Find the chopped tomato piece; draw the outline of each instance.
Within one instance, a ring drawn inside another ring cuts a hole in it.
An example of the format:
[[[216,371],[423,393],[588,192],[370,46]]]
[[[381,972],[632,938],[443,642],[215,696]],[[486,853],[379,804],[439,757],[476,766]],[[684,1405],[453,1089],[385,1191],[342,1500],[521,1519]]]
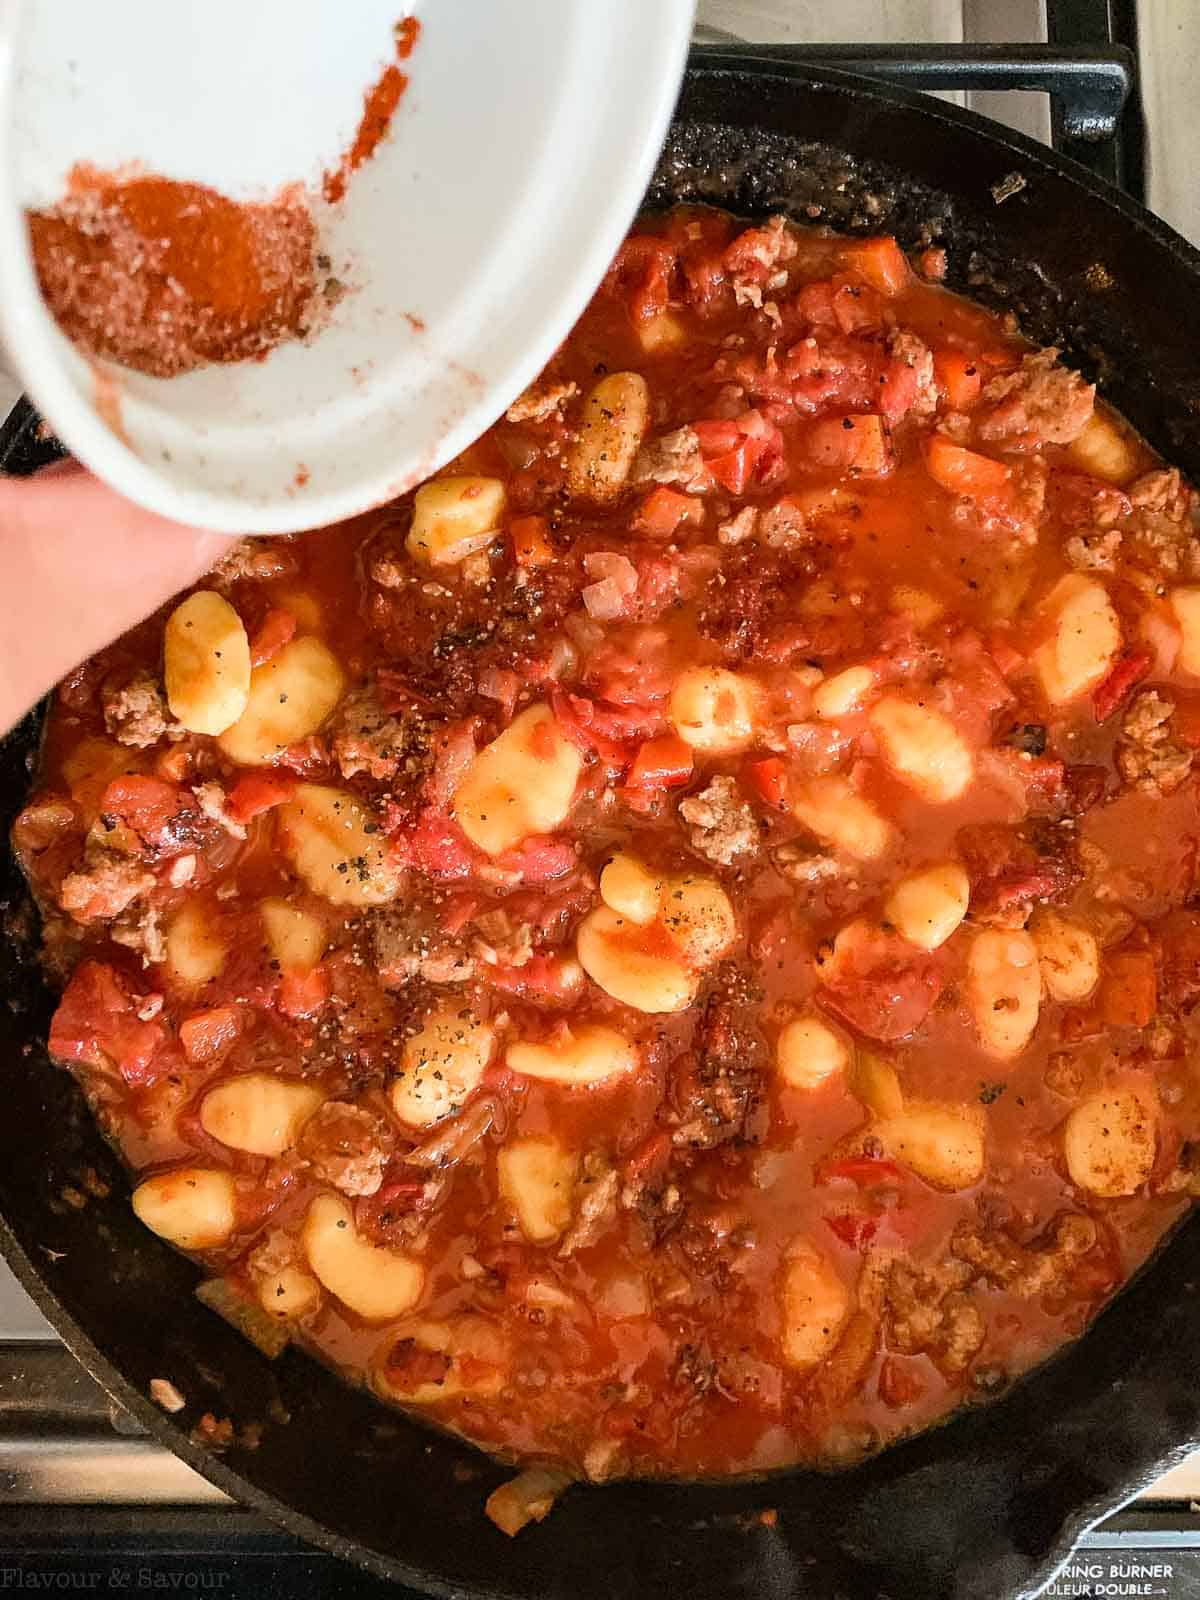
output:
[[[890,425],[894,425],[903,419],[917,402],[920,390],[918,373],[915,367],[897,358],[893,358],[888,364],[881,379],[879,395],[879,405],[881,413]]]
[[[834,305],[835,287],[833,281],[820,281],[804,285],[796,295],[795,305],[800,315],[814,327],[831,327],[837,325]]]
[[[722,455],[736,448],[741,436],[736,422],[729,420],[703,420],[692,423],[692,429],[697,437],[701,451],[705,456]]]
[[[822,1184],[837,1181],[848,1181],[865,1189],[881,1183],[890,1183],[902,1180],[905,1175],[901,1167],[891,1160],[864,1156],[854,1156],[824,1164],[818,1168],[815,1174],[816,1181]]]
[[[236,822],[244,824],[261,814],[290,799],[294,791],[296,781],[287,775],[267,772],[253,772],[241,775],[228,797],[225,809]]]
[[[878,329],[882,324],[883,307],[879,296],[872,288],[854,284],[842,283],[834,290],[832,301],[834,318],[841,331],[848,334],[868,330]]]
[[[689,782],[695,767],[692,748],[676,735],[664,735],[647,741],[641,745],[631,767],[626,781],[629,788],[650,787],[674,787]]]
[[[1154,955],[1150,950],[1115,950],[1106,956],[1098,999],[1101,1019],[1107,1026],[1146,1027],[1157,1011],[1157,976]]]
[[[816,466],[837,471],[848,470],[863,474],[883,475],[891,468],[891,449],[882,417],[872,414],[825,418],[812,424],[804,434],[801,448],[808,459]]]
[[[225,1053],[237,1037],[240,1027],[239,1013],[231,1006],[220,1006],[195,1013],[180,1024],[179,1035],[184,1054],[190,1064],[200,1064],[214,1059]]]
[[[697,497],[683,494],[659,484],[648,495],[635,515],[634,524],[639,530],[652,537],[667,538],[674,534],[682,523],[696,524],[704,522],[704,503]]]
[[[431,877],[451,881],[468,877],[473,872],[476,860],[475,852],[455,820],[446,812],[430,806],[422,812],[415,826],[407,834],[399,836],[397,843],[413,867]]]
[[[978,399],[982,388],[982,375],[977,359],[955,349],[944,349],[934,352],[934,372],[937,385],[949,408],[956,411],[968,410]]]
[[[841,253],[845,270],[868,284],[886,298],[895,298],[905,293],[911,283],[911,271],[907,260],[894,237],[885,236],[850,243],[844,246]]]
[[[508,528],[513,547],[514,558],[518,565],[529,568],[538,568],[548,565],[553,561],[555,553],[549,539],[549,524],[546,517],[538,515],[529,515],[513,519]]]
[[[945,247],[936,246],[924,250],[918,259],[919,270],[924,278],[931,282],[942,282],[946,278],[948,263]]]
[[[672,1147],[670,1136],[664,1132],[656,1132],[647,1136],[627,1157],[624,1166],[624,1175],[627,1183],[652,1187],[664,1178],[669,1164]]]
[[[327,971],[321,964],[311,968],[289,968],[281,975],[278,1004],[281,1013],[293,1020],[306,1020],[317,1014],[325,1005],[331,995],[331,981]]]
[[[779,757],[770,757],[749,764],[747,771],[752,785],[767,805],[774,809],[784,809],[787,804],[788,768]]]
[[[499,965],[483,967],[483,977],[495,988],[520,998],[548,1002],[565,1003],[577,1000],[582,982],[582,972],[576,962],[558,955],[537,953],[521,967]]]
[[[139,775],[126,775],[114,779],[105,789],[100,802],[100,815],[114,817],[128,826],[150,847],[157,848],[170,842],[182,819],[190,813],[194,821],[200,821],[195,801],[179,786],[157,778]]]
[[[118,974],[106,964],[88,959],[75,970],[52,1019],[48,1043],[52,1057],[99,1068],[114,1065],[128,1084],[139,1086],[153,1081],[153,1065],[166,1036],[162,1022],[156,1017],[145,1019],[138,1016],[139,1006]]]
[[[1009,486],[1011,472],[1002,462],[955,444],[943,435],[933,434],[929,440],[926,451],[927,469],[935,482],[952,494],[974,499],[991,499],[1003,494]]]
[[[943,988],[944,978],[938,966],[897,936],[880,929],[822,982],[821,1003],[858,1032],[879,1042],[890,1042],[908,1036],[922,1024]]]
[[[1118,662],[1093,693],[1093,708],[1098,722],[1103,722],[1113,715],[1140,681],[1148,675],[1154,662],[1154,655],[1148,650],[1130,652]]]
[[[518,846],[502,855],[496,863],[501,870],[516,873],[525,884],[541,884],[563,876],[577,866],[579,858],[574,846],[568,841],[545,835],[538,835],[526,839]]]
[[[636,322],[649,320],[666,309],[670,296],[670,279],[677,263],[676,249],[669,241],[656,235],[636,235],[626,239],[604,281],[606,291],[626,296],[632,318]]]
[[[558,690],[552,695],[551,704],[559,730],[584,753],[595,756],[608,767],[616,771],[623,771],[630,763],[632,756],[626,745],[611,737],[599,727],[596,703],[581,696],[570,695]]]
[[[837,1238],[852,1248],[862,1250],[873,1240],[878,1228],[878,1219],[861,1212],[851,1211],[827,1215],[824,1219],[827,1225]]]
[[[913,1404],[924,1396],[926,1389],[925,1381],[910,1363],[898,1358],[889,1356],[884,1359],[880,1367],[878,1382],[879,1397],[889,1408],[900,1409]]]
[[[294,637],[297,627],[297,620],[289,611],[279,608],[271,608],[250,643],[251,666],[258,667],[266,663]]]

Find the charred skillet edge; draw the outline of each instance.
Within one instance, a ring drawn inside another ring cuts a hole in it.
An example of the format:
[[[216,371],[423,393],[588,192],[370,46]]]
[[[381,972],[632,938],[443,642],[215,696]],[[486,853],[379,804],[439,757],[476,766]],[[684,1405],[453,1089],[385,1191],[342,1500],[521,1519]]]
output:
[[[483,1495],[507,1473],[468,1448],[394,1417],[293,1352],[272,1365],[215,1318],[197,1316],[189,1299],[196,1270],[138,1227],[124,1200],[125,1182],[71,1082],[31,1041],[43,1038],[51,997],[14,940],[0,940],[0,1057],[11,1067],[0,1134],[0,1245],[36,1302],[99,1381],[160,1440],[216,1484],[294,1533],[374,1572],[445,1596],[633,1600],[690,1589],[701,1600],[753,1593],[771,1600],[816,1592],[859,1600],[991,1600],[1035,1594],[1067,1557],[1073,1539],[1200,1441],[1200,1404],[1189,1358],[1200,1334],[1200,1217],[1188,1222],[1096,1323],[1087,1340],[1029,1376],[1006,1397],[837,1477],[794,1472],[757,1485],[627,1485],[569,1495],[548,1521],[510,1544],[481,1518]],[[1104,375],[1108,391],[1163,451],[1200,477],[1200,353],[1182,342],[1200,275],[1200,257],[1163,226],[1068,163],[955,109],[853,78],[720,51],[691,71],[650,202],[698,197],[753,212],[781,206],[804,218],[805,191],[843,229],[895,228],[907,244],[945,238],[957,286],[1020,313],[1035,336],[1065,335],[1072,357]],[[258,1451],[236,1446],[223,1460],[189,1438],[201,1411],[253,1420],[273,1395],[292,1419],[267,1425]],[[0,745],[0,827],[20,808],[39,726],[34,718]],[[1146,271],[1098,294],[1076,273],[1094,238],[1100,263],[1117,250],[1122,274],[1141,250]],[[0,433],[0,464],[30,471],[47,447],[27,417]],[[88,1164],[114,1186],[82,1211],[61,1204],[61,1186]],[[193,1403],[173,1421],[145,1398],[150,1377],[169,1376]],[[1133,390],[1117,368],[1144,349],[1159,380]],[[1028,186],[996,213],[987,187],[1017,169]],[[22,888],[11,857],[0,855],[0,900],[19,908]],[[1089,209],[1084,224],[1052,207],[1081,196]],[[1139,327],[1124,323],[1120,290],[1126,282]],[[1146,284],[1174,302],[1165,312],[1144,297]],[[764,1505],[779,1508],[771,1529],[753,1520]],[[896,149],[908,175],[872,154]],[[1096,306],[1121,301],[1107,321]]]

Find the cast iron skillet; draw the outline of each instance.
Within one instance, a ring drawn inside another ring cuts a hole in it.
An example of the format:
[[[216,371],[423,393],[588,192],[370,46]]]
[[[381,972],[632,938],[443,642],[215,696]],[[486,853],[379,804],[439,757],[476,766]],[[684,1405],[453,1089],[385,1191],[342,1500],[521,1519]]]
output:
[[[840,1477],[794,1472],[757,1485],[623,1485],[570,1493],[547,1521],[510,1542],[483,1519],[483,1497],[508,1474],[467,1448],[388,1413],[295,1352],[272,1364],[190,1299],[197,1271],[133,1220],[124,1175],[93,1127],[67,1074],[49,1063],[42,1046],[53,1001],[27,952],[30,921],[17,872],[5,855],[0,885],[11,927],[0,948],[0,1053],[7,1079],[0,1131],[0,1245],[26,1287],[84,1364],[165,1444],[224,1489],[292,1530],[376,1572],[440,1594],[539,1600],[647,1600],[654,1596],[923,1600],[983,1600],[1036,1593],[1083,1530],[1199,1443],[1200,1221],[1189,1221],[1079,1344],[996,1401]],[[1017,314],[1032,337],[1059,342],[1167,457],[1200,478],[1200,346],[1191,325],[1200,290],[1200,257],[1160,222],[1040,148],[937,103],[856,80],[732,55],[704,55],[691,67],[649,202],[706,199],[751,214],[777,209],[849,230],[894,230],[907,247],[937,240],[948,247],[952,283]],[[6,829],[26,790],[38,732],[33,718],[0,748],[0,824]],[[265,1425],[260,1447],[213,1455],[188,1440],[203,1411]],[[81,1212],[64,1203],[60,1192],[90,1167],[113,1187]],[[170,1377],[189,1403],[168,1419],[145,1399],[153,1377]],[[9,470],[28,470],[38,445],[28,426],[9,428]],[[1017,171],[1027,186],[998,208],[991,187]],[[776,1507],[774,1526],[747,1514]]]

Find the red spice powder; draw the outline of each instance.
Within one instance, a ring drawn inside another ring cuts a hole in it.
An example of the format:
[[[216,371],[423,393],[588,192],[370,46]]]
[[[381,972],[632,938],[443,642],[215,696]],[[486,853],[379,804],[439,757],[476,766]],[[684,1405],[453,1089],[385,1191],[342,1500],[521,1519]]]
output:
[[[32,212],[28,218],[34,262],[42,294],[64,333],[85,350],[154,376],[170,377],[210,362],[224,363],[262,356],[281,341],[303,334],[316,282],[316,225],[300,193],[266,203],[237,203],[208,187],[151,176],[123,178],[80,167],[72,171],[68,198],[52,210]]]
[[[363,114],[354,140],[336,168],[326,173],[323,182],[323,196],[330,204],[340,202],[345,196],[350,175],[372,158],[378,146],[389,131],[392,119],[409,82],[408,76],[396,65],[389,64],[365,96]],[[419,37],[420,25],[418,18],[408,17],[397,24],[395,30],[396,55],[401,62],[408,59]]]

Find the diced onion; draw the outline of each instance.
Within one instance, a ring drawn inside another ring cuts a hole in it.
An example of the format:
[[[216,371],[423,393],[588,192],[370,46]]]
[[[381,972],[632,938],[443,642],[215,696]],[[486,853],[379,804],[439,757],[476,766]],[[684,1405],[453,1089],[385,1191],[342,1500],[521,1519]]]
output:
[[[565,1472],[533,1466],[498,1488],[488,1497],[485,1508],[488,1518],[504,1533],[513,1537],[532,1521],[542,1521],[552,1508],[556,1499],[573,1481]]]
[[[626,596],[622,591],[616,581],[610,578],[606,578],[583,589],[582,598],[589,616],[598,621],[614,620],[624,615]]]

